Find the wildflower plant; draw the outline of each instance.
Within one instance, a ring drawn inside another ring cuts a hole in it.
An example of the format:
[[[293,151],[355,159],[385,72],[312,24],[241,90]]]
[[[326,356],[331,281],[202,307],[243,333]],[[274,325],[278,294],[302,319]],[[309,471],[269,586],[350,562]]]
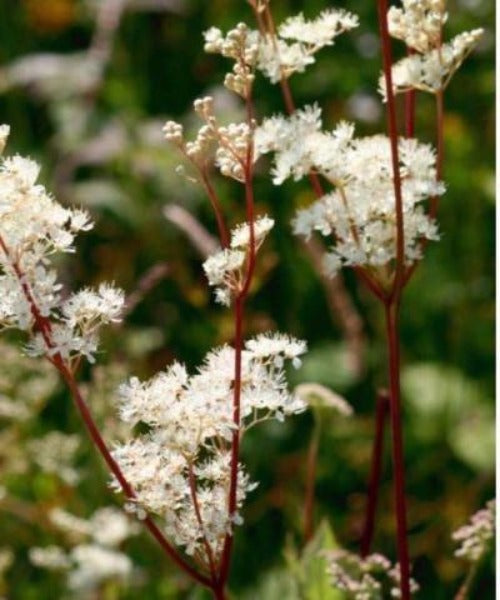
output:
[[[81,363],[96,361],[101,327],[118,323],[124,311],[124,293],[108,282],[67,295],[54,268],[56,254],[74,252],[75,235],[92,227],[90,216],[83,210],[61,206],[37,181],[39,167],[34,161],[18,156],[2,158],[0,169],[0,323],[4,329],[18,329],[26,333],[25,352],[33,357],[45,357],[64,379],[91,438],[111,472],[111,487],[125,496],[125,509],[143,523],[173,563],[220,600],[226,599],[236,526],[242,525],[244,501],[258,484],[242,463],[241,439],[251,427],[271,419],[279,421],[306,410],[308,397],[316,397],[345,416],[351,415],[350,405],[314,382],[288,390],[287,367],[300,368],[307,344],[287,334],[266,332],[247,340],[244,325],[260,249],[273,230],[273,215],[257,214],[254,186],[257,161],[270,154],[270,177],[275,185],[308,178],[317,200],[296,212],[292,225],[295,234],[307,240],[319,233],[331,244],[322,261],[325,274],[333,279],[345,267],[351,268],[384,309],[388,363],[388,392],[382,392],[373,457],[373,469],[360,556],[340,550],[331,556],[329,571],[334,587],[359,600],[382,598],[383,589],[405,600],[419,587],[411,578],[407,535],[404,457],[400,391],[399,312],[404,290],[424,254],[428,242],[440,239],[437,217],[438,199],[447,191],[443,176],[443,94],[451,78],[482,36],[480,28],[443,42],[443,28],[448,19],[444,0],[403,0],[402,7],[388,9],[386,0],[378,0],[383,70],[378,87],[387,109],[387,135],[357,136],[355,124],[342,121],[330,130],[324,127],[320,105],[295,106],[289,79],[314,64],[317,51],[334,45],[337,37],[359,26],[357,15],[332,7],[310,20],[301,13],[275,25],[270,0],[247,0],[255,16],[255,30],[242,22],[226,33],[212,26],[203,34],[205,51],[233,61],[223,83],[244,106],[244,120],[226,124],[212,96],[199,97],[192,105],[202,124],[192,140],[187,138],[182,124],[171,120],[164,124],[163,135],[184,159],[177,172],[204,190],[217,223],[218,248],[202,263],[209,287],[214,289],[215,301],[232,312],[233,343],[210,350],[195,372],[176,361],[145,382],[134,376],[120,386],[116,404],[128,436],[108,448],[76,381]],[[30,558],[35,565],[68,571],[69,589],[93,588],[108,578],[127,579],[133,564],[117,547],[133,532],[126,517],[103,509],[87,521],[59,512],[51,515],[56,526],[80,535],[83,542],[68,552],[59,547],[33,548]],[[380,466],[381,442],[387,413],[391,425],[398,565],[371,551]],[[44,455],[44,446],[61,448],[67,456],[77,451],[77,439],[53,434],[30,445],[40,467],[75,483],[78,475],[68,465],[55,465],[53,454]],[[426,91],[436,96],[436,148],[415,138],[415,92]],[[254,81],[259,74],[280,87],[286,113],[259,119],[254,96]],[[483,516],[455,537],[463,543],[460,554],[477,561],[491,532],[490,521]],[[228,180],[241,200],[243,223],[229,213],[219,197],[214,177],[217,172]],[[401,136],[396,123],[396,94],[405,94],[405,136]],[[405,43],[408,56],[393,65],[390,36]],[[309,477],[307,529],[312,536],[312,505],[314,478]],[[4,149],[10,128],[1,126],[0,151]],[[312,463],[320,443],[317,428]]]

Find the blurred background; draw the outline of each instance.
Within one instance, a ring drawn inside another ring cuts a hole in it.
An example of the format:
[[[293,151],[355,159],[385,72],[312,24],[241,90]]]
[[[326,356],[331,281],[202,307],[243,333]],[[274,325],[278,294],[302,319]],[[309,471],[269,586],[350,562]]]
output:
[[[0,120],[12,126],[8,152],[29,155],[42,164],[41,179],[61,202],[87,208],[96,220],[96,228],[79,239],[77,253],[60,261],[63,284],[71,289],[112,279],[130,295],[125,326],[108,331],[97,367],[81,374],[92,408],[111,442],[120,434],[113,407],[114,387],[130,374],[147,377],[176,358],[193,369],[212,346],[232,340],[231,312],[214,304],[200,265],[216,231],[208,202],[200,190],[174,173],[180,157],[163,141],[161,127],[171,117],[195,132],[199,124],[191,108],[194,98],[211,93],[224,120],[239,120],[242,104],[220,84],[230,62],[203,52],[202,31],[213,25],[226,30],[242,19],[254,27],[252,13],[245,0],[17,0],[0,0]],[[482,42],[453,79],[445,97],[445,179],[448,190],[441,202],[439,220],[443,240],[430,246],[406,292],[402,312],[403,389],[411,556],[422,599],[450,600],[460,585],[468,565],[453,556],[452,532],[494,495],[494,32],[494,5],[488,0],[449,1],[445,38],[478,26],[487,29]],[[362,525],[374,422],[375,391],[386,379],[381,308],[348,271],[341,282],[326,284],[318,275],[314,249],[304,247],[291,233],[290,221],[296,208],[313,200],[306,181],[273,188],[264,164],[256,182],[258,212],[271,214],[278,223],[260,253],[254,295],[248,307],[247,334],[274,328],[308,340],[310,348],[302,369],[290,374],[293,384],[318,381],[344,397],[354,406],[354,418],[323,415],[316,485],[316,524],[325,518],[340,545],[356,550]],[[66,392],[48,368],[20,357],[8,338],[1,346],[0,389],[0,595],[11,600],[48,600],[78,597],[67,589],[66,573],[38,568],[29,559],[30,548],[54,544],[68,549],[76,542],[46,516],[57,506],[87,520],[100,507],[120,504],[107,486],[107,473],[84,435]],[[230,583],[235,599],[296,598],[286,585],[292,558],[302,543],[305,465],[315,419],[307,412],[284,423],[270,423],[250,433],[242,452],[253,479],[261,482],[245,508],[245,525],[238,529]],[[355,120],[358,136],[385,130],[384,110],[376,91],[380,62],[375,3],[352,0],[344,7],[360,15],[360,27],[317,55],[317,64],[289,80],[298,106],[319,101],[327,128],[341,119]],[[83,597],[107,600],[205,598],[169,564],[144,532],[125,541],[121,549],[132,558],[135,576],[127,582],[102,581]],[[374,548],[394,559],[394,520],[392,514],[390,443],[387,439]],[[244,219],[242,191],[237,184],[218,178],[215,183],[233,224]],[[256,109],[260,117],[283,111],[279,88],[257,78]],[[434,99],[421,93],[417,99],[417,130],[419,139],[434,142]],[[277,22],[303,9],[310,18],[330,4],[323,0],[272,2]],[[493,557],[482,563],[472,598],[493,598]],[[396,57],[405,49],[395,41]]]

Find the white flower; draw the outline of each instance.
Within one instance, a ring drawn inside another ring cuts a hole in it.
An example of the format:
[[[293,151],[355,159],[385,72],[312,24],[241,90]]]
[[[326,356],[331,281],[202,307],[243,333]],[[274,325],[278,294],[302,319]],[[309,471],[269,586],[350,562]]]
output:
[[[318,105],[312,105],[296,111],[291,117],[287,118],[280,116],[276,116],[269,119],[265,119],[255,132],[255,158],[265,153],[274,152],[273,182],[278,185],[291,175],[296,181],[308,173],[312,168],[311,148],[313,144],[308,144],[307,140],[312,140],[314,135],[321,130],[321,110]]]
[[[359,20],[357,16],[341,9],[327,9],[321,13],[316,19],[307,21],[301,12],[298,16],[290,17],[283,23],[279,27],[278,34],[281,38],[288,39],[303,43],[316,49],[333,44],[334,38],[344,32],[359,26]]]
[[[461,544],[455,552],[456,557],[462,557],[470,562],[478,562],[485,553],[491,547],[495,532],[495,519],[496,511],[495,500],[491,500],[487,504],[485,508],[478,511],[471,518],[469,523],[461,527],[453,533],[452,538]]]
[[[227,515],[227,499],[230,482],[231,442],[235,426],[233,412],[235,376],[235,350],[228,345],[211,351],[196,372],[190,376],[178,363],[144,383],[135,378],[120,388],[120,415],[133,426],[140,421],[149,427],[149,432],[113,449],[113,456],[136,492],[135,508],[154,513],[161,517],[166,535],[189,554],[204,555],[204,539],[208,541],[216,558],[220,558],[226,533],[242,522],[240,511],[247,494],[257,486],[249,480],[242,464],[238,466],[237,511],[231,515]],[[272,418],[282,420],[284,416],[301,412],[305,407],[304,402],[289,393],[283,368],[285,360],[291,360],[296,366],[306,347],[305,343],[281,334],[267,334],[247,342],[241,356],[240,427],[241,434],[257,423]],[[203,523],[202,528],[193,509],[193,476],[197,501]],[[117,482],[113,482],[114,488],[119,489]]]
[[[126,579],[131,575],[133,566],[130,558],[123,553],[108,549],[95,544],[78,545],[71,551],[70,556],[76,567],[69,573],[68,580],[69,588],[75,591],[95,589],[105,581],[115,579],[122,580]]]
[[[454,74],[476,45],[483,34],[484,29],[476,29],[469,32],[464,32],[456,36],[449,42],[444,44],[440,47],[429,51],[423,54],[414,54],[400,60],[392,66],[392,76],[394,93],[399,93],[414,89],[434,93],[445,88]],[[384,74],[380,74],[379,83],[379,90],[385,102],[387,98],[387,93]]]
[[[250,227],[248,223],[242,223],[234,227],[231,231],[231,247],[220,250],[209,256],[203,264],[203,267],[210,285],[215,287],[216,300],[221,304],[229,306],[233,297],[241,291],[245,276],[244,269],[250,250]],[[254,234],[255,252],[259,249],[268,233],[274,225],[274,221],[266,216],[256,218],[253,224]]]
[[[329,561],[328,570],[334,588],[345,593],[346,598],[354,600],[380,600],[382,596],[383,585],[386,581],[391,587],[391,597],[400,597],[399,587],[400,583],[400,576],[399,563],[392,568],[390,560],[380,554],[373,554],[363,557],[344,550],[336,550],[328,554]],[[418,591],[419,587],[415,580],[410,577],[410,589],[412,593]]]
[[[231,248],[235,249],[238,248],[248,248],[250,244],[250,227],[248,223],[244,223],[236,226],[231,233]],[[274,220],[265,215],[256,219],[253,224],[254,230],[254,236],[256,247],[260,246],[267,236],[267,235],[274,225]]]
[[[441,29],[449,17],[445,11],[445,0],[402,0],[402,8],[391,7],[388,12],[388,26],[390,35],[403,41],[411,48],[423,54],[440,45]]]
[[[255,137],[256,153],[274,151],[273,183],[278,184],[288,177],[298,179],[312,172],[318,172],[335,187],[334,191],[326,194],[308,207],[299,210],[293,222],[294,232],[308,239],[315,230],[324,236],[331,236],[334,245],[324,258],[325,272],[333,277],[342,266],[365,266],[380,267],[391,262],[396,255],[396,220],[390,144],[388,137],[381,135],[355,139],[353,124],[342,122],[330,133],[321,132],[321,111],[316,107],[307,107],[288,118],[277,117],[267,120],[257,129]],[[399,139],[400,166],[404,215],[405,257],[408,264],[421,259],[421,239],[439,240],[437,224],[425,214],[422,204],[426,199],[444,194],[445,188],[442,182],[436,182],[436,157],[432,148],[413,139]]]
[[[45,568],[51,570],[68,570],[71,566],[71,562],[64,550],[58,546],[52,545],[45,547],[34,547],[29,550],[29,558],[32,564],[38,567]]]
[[[205,51],[220,54],[236,61],[233,72],[226,76],[225,84],[228,88],[245,97],[253,81],[253,69],[257,68],[273,83],[277,83],[283,78],[287,78],[297,72],[303,72],[307,66],[315,62],[314,54],[324,47],[332,45],[337,36],[359,25],[357,16],[344,10],[329,9],[324,11],[315,20],[306,20],[302,14],[289,18],[277,28],[276,36],[249,29],[243,22],[239,24],[225,35],[217,27],[212,27],[204,33]]]
[[[1,159],[0,166],[0,326],[30,331],[32,335],[27,347],[32,355],[48,355],[52,357],[59,353],[61,357],[70,361],[83,355],[92,361],[98,345],[97,331],[101,325],[117,321],[123,300],[123,294],[111,286],[102,283],[97,292],[82,290],[63,303],[60,298],[61,285],[57,281],[57,274],[51,267],[52,256],[58,252],[72,252],[75,235],[92,227],[89,215],[83,210],[65,208],[56,202],[37,181],[39,166],[33,161],[17,155]],[[38,323],[34,334],[34,317],[37,313],[44,321],[45,331],[43,336]],[[0,146],[4,143],[9,129],[5,125],[0,131]]]
[[[28,449],[34,461],[44,472],[56,474],[67,484],[73,486],[78,482],[80,477],[78,471],[74,466],[74,460],[80,444],[80,439],[78,435],[71,435],[65,434],[59,431],[51,431],[41,438],[33,440],[29,442]]]

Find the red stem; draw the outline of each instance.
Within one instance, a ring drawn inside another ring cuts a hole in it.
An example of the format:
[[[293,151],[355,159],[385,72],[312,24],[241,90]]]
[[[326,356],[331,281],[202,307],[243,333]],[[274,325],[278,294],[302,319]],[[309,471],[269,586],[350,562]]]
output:
[[[235,339],[234,343],[235,351],[233,409],[233,420],[235,428],[232,437],[231,451],[230,484],[228,499],[228,514],[231,519],[237,510],[238,469],[240,440],[240,425],[241,377],[243,342],[243,320],[245,303],[249,292],[255,267],[256,248],[255,241],[254,218],[253,167],[253,140],[248,144],[245,165],[245,192],[246,214],[250,234],[249,247],[249,253],[246,270],[246,276],[241,289],[235,299],[234,313],[235,327]],[[219,597],[224,598],[224,591],[229,572],[233,542],[233,534],[231,530],[225,535],[218,580]],[[253,104],[251,95],[249,92],[246,99],[247,105],[247,116],[248,126],[252,129],[253,113]]]
[[[189,482],[191,497],[193,504],[193,506],[198,523],[202,531],[204,545],[212,579],[215,583],[216,575],[216,570],[214,558],[212,550],[205,533],[204,525],[199,505],[196,484],[196,479],[192,464],[189,464],[188,472],[189,476]]]
[[[400,587],[402,600],[410,600],[410,571],[407,530],[405,487],[404,456],[401,411],[400,386],[400,355],[398,323],[399,319],[399,306],[395,303],[387,302],[385,306],[386,329],[389,360],[390,408],[392,439],[392,449],[394,472],[394,498],[396,511],[398,556],[401,573]]]
[[[241,388],[241,362],[243,342],[243,315],[245,298],[240,296],[235,299],[235,371],[233,404],[233,420],[236,427],[232,434],[231,457],[230,486],[228,502],[228,514],[230,518],[234,515],[237,507],[237,491],[238,469],[240,437],[240,410]],[[233,541],[233,537],[232,532],[226,534],[223,548],[218,581],[222,592],[228,577]]]
[[[203,183],[216,218],[220,240],[223,248],[227,248],[229,245],[229,233],[224,220],[219,200],[215,191],[206,172],[202,170],[201,173]]]
[[[307,544],[313,536],[314,528],[313,516],[314,514],[314,492],[317,468],[317,460],[319,444],[318,426],[315,424],[312,438],[308,449],[306,471],[306,483],[304,509],[304,543]]]
[[[118,481],[126,497],[133,500],[136,497],[133,489],[126,479],[117,463],[112,456],[97,427],[85,402],[82,397],[75,379],[73,375],[64,363],[60,354],[56,354],[53,359],[54,364],[61,374],[71,392],[74,401],[83,421],[89,435],[94,444],[106,463],[108,467]],[[200,584],[211,587],[211,580],[198,572],[182,558],[170,544],[164,536],[151,517],[147,516],[143,521],[147,528],[173,562]]]
[[[1,236],[0,239],[0,246],[11,263],[24,295],[29,304],[34,321],[34,327],[42,336],[49,352],[49,359],[59,372],[67,385],[91,439],[112,473],[118,481],[127,499],[135,499],[135,492],[124,476],[119,466],[112,456],[97,427],[79,389],[73,373],[65,363],[60,353],[54,351],[54,345],[51,338],[51,323],[48,317],[42,315],[20,267],[11,257],[9,250]],[[147,528],[173,562],[199,583],[211,587],[211,580],[199,573],[181,557],[169,543],[149,515],[143,521]]]
[[[392,81],[392,62],[391,47],[387,21],[387,0],[377,0],[377,5],[381,40],[383,68],[387,93],[387,124],[390,141],[395,200],[396,222],[396,252],[395,277],[391,294],[397,303],[404,283],[405,267],[403,208],[398,150],[398,138],[396,116],[395,99]]]
[[[373,539],[376,513],[381,478],[384,438],[385,427],[389,404],[389,395],[386,389],[381,389],[377,391],[376,406],[376,423],[374,441],[372,451],[372,460],[368,490],[368,501],[366,511],[365,520],[361,542],[361,555],[364,557],[370,553]]]

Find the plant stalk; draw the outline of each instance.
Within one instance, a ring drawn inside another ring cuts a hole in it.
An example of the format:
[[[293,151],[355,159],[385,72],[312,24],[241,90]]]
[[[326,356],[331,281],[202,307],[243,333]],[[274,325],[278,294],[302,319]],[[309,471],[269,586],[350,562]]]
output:
[[[368,499],[365,517],[365,521],[361,541],[360,549],[362,557],[366,557],[370,553],[373,540],[375,525],[375,520],[381,479],[382,463],[384,443],[384,435],[390,399],[388,391],[384,389],[377,390],[376,405],[376,420],[375,433],[372,451],[372,459],[369,483],[368,488]]]
[[[389,362],[390,404],[390,410],[392,441],[392,449],[394,476],[394,498],[396,513],[398,558],[401,572],[400,587],[402,600],[410,600],[410,567],[407,534],[407,514],[405,491],[404,451],[401,412],[400,381],[400,355],[399,332],[399,305],[393,302],[387,302],[385,306],[386,334]]]
[[[304,544],[306,544],[312,539],[314,531],[314,515],[315,485],[317,469],[317,461],[319,445],[320,431],[319,425],[315,421],[314,429],[308,450],[306,468],[306,479],[304,509]]]

